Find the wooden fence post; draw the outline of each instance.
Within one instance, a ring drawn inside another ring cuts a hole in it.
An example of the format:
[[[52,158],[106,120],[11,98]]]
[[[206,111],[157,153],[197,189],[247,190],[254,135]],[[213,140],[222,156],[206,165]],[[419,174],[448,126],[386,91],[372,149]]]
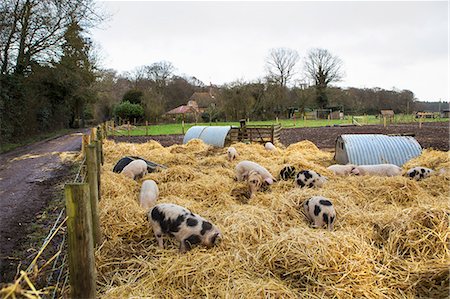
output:
[[[82,137],[82,155],[83,157],[86,156],[87,148],[88,144],[89,146],[90,140],[90,135],[83,134]]]
[[[383,117],[383,122],[385,128],[386,126],[386,122],[387,118],[385,114]]]
[[[145,124],[145,129],[146,133],[145,133],[147,137],[148,135],[148,121],[146,121]]]
[[[130,125],[130,121],[128,121],[127,124],[128,133],[128,137],[130,137],[130,132],[131,128]]]
[[[183,119],[182,121],[182,134],[186,133],[185,132],[185,124]]]
[[[422,127],[423,116],[422,115],[419,119],[419,129],[423,128]]]
[[[114,120],[110,121],[112,122],[112,135],[114,138],[115,134],[115,124]]]
[[[94,142],[96,148],[96,152],[97,160],[96,158],[97,170],[97,174],[98,192],[98,199],[100,202],[101,198],[101,180],[100,182],[101,176],[101,165],[99,157],[101,157],[101,152],[100,141],[96,140]]]
[[[95,145],[88,145],[86,158],[87,164],[87,180],[89,185],[90,193],[91,210],[92,218],[93,235],[94,247],[101,243],[101,236],[100,225],[98,215],[98,181],[97,171],[98,173],[97,164],[97,153]]]
[[[96,127],[92,127],[91,130],[90,140],[92,141],[96,139],[97,139],[97,129]]]
[[[89,198],[89,185],[86,183],[65,184],[66,213],[68,217],[67,221],[68,239],[69,274],[71,289],[71,298],[95,298],[96,294],[96,285],[95,262],[93,242],[92,229],[91,208]]]

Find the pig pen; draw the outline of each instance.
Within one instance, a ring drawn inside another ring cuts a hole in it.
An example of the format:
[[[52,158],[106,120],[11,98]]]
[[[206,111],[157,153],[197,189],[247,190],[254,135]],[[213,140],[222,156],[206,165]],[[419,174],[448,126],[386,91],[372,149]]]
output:
[[[338,177],[325,168],[333,163],[333,154],[319,150],[312,142],[304,141],[269,152],[260,144],[233,144],[241,156],[231,163],[226,158],[226,148],[214,148],[195,138],[186,144],[163,147],[155,141],[140,144],[116,143],[106,140],[104,144],[105,162],[102,171],[102,198],[99,204],[99,213],[104,241],[96,251],[97,283],[98,296],[104,298],[189,298],[210,297],[233,298],[345,298],[356,297],[379,298],[414,298],[418,297],[447,298],[449,288],[449,172],[433,176],[422,181],[413,181],[406,177]],[[158,203],[173,203],[183,206],[208,219],[220,228],[224,237],[219,245],[210,249],[198,245],[183,255],[178,252],[178,242],[173,238],[164,237],[165,249],[159,248],[144,211],[139,206],[138,199],[142,180],[136,182],[112,171],[115,162],[125,155],[137,155],[154,162],[166,165],[168,169],[146,175],[143,179],[151,179],[157,182],[160,192]],[[293,181],[279,181],[244,204],[234,190],[245,190],[244,184],[234,181],[234,167],[241,160],[251,160],[265,166],[275,177],[286,163],[295,166],[297,170],[312,169],[329,178],[329,182],[319,189],[303,189],[296,187]],[[322,195],[332,200],[338,213],[334,231],[310,228],[301,209],[302,202],[313,195]],[[404,166],[404,170],[417,165],[437,169],[450,166],[448,153],[429,149]]]

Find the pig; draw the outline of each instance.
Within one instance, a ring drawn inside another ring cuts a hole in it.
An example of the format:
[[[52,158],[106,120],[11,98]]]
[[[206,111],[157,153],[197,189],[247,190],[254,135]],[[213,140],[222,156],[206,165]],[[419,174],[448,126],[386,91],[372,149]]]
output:
[[[276,149],[276,147],[270,142],[266,142],[265,145],[265,149],[269,151],[275,151]]]
[[[154,234],[160,248],[164,248],[163,240],[162,238],[163,234],[174,236],[180,243],[179,251],[183,253],[191,249],[192,245],[198,244],[202,244],[208,247],[211,247],[215,245],[222,239],[222,235],[220,231],[215,225],[198,215],[181,206],[173,204],[161,203],[153,207],[148,213],[148,218],[152,226]]]
[[[251,170],[253,170],[259,173],[262,177],[265,182],[270,185],[271,184],[276,180],[270,173],[267,169],[258,164],[254,162],[245,160],[237,164],[235,168],[237,180],[240,181],[247,180],[248,175]]]
[[[255,193],[259,190],[264,183],[264,179],[263,178],[259,173],[254,170],[250,170],[250,171],[247,178],[247,183],[249,188],[250,198],[254,197]]]
[[[148,210],[157,204],[156,203],[156,202],[159,195],[159,189],[155,181],[151,180],[145,180],[142,185],[139,198],[140,200],[140,206],[146,210]]]
[[[281,169],[280,174],[281,179],[286,180],[295,178],[296,175],[295,168],[296,167],[288,165]]]
[[[329,231],[333,230],[335,219],[336,221],[336,213],[332,202],[328,199],[322,196],[314,196],[309,199],[305,201],[303,205],[306,216],[313,228],[322,228],[327,225]]]
[[[229,161],[231,161],[237,158],[238,156],[237,150],[233,147],[229,147],[227,151],[227,156]]]
[[[137,179],[141,178],[148,173],[147,168],[147,164],[145,161],[141,160],[133,160],[135,161],[131,161],[128,165],[124,167],[121,173],[128,177],[136,180]]]
[[[385,176],[394,176],[401,175],[402,169],[396,165],[392,164],[377,164],[375,165],[361,165],[357,166],[356,165],[354,169],[352,169],[351,173],[357,175],[364,175]]]
[[[325,182],[326,184],[327,178],[323,176],[316,172],[311,170],[303,170],[298,173],[297,174],[295,182],[300,187],[310,187],[308,188],[317,187],[322,187]]]
[[[137,156],[126,156],[122,158],[114,165],[113,172],[117,173],[121,173],[126,166],[130,163],[135,160],[142,160],[146,162],[147,164],[147,169],[148,173],[153,172],[157,166],[164,168],[165,168],[165,166],[154,163]]]
[[[328,167],[326,168],[331,171],[336,175],[343,176],[344,176],[352,174],[352,171],[356,166],[352,164],[342,165],[335,164]]]
[[[420,180],[425,178],[431,175],[434,171],[431,169],[424,167],[413,167],[406,172],[406,176],[410,177],[411,179]]]

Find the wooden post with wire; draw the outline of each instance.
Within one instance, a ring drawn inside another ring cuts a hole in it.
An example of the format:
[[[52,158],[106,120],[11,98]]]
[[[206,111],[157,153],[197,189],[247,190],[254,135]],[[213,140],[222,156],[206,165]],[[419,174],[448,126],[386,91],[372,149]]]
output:
[[[145,133],[147,137],[148,135],[148,121],[146,121],[145,124],[145,132],[147,133]]]
[[[99,219],[98,214],[98,178],[97,171],[98,173],[97,164],[97,153],[95,145],[88,145],[87,150],[86,160],[87,168],[87,181],[89,185],[90,193],[91,210],[92,218],[93,235],[94,247],[101,243],[101,235]]]
[[[387,118],[385,114],[383,117],[383,122],[385,128],[387,123]]]
[[[127,123],[128,137],[130,137],[131,131],[130,133],[131,129],[130,122],[129,120]]]
[[[423,116],[420,116],[419,121],[419,129],[421,129],[422,128]]]
[[[112,129],[112,135],[114,138],[115,134],[115,124],[114,120],[111,121]]]
[[[86,183],[74,183],[65,185],[65,193],[67,220],[68,244],[69,270],[69,277],[71,289],[70,298],[95,298],[96,294],[96,285],[95,262],[93,240],[92,230],[91,207],[89,197],[89,185]]]
[[[182,134],[186,133],[185,132],[185,123],[183,119],[182,121]]]

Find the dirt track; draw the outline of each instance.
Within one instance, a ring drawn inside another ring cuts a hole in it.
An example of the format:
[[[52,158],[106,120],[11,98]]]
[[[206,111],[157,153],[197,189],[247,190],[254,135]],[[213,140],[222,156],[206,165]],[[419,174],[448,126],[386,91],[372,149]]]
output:
[[[50,200],[63,200],[55,197],[60,195],[62,189],[61,184],[69,175],[68,166],[61,161],[59,154],[63,152],[79,151],[81,146],[81,133],[75,133],[47,141],[37,143],[0,155],[0,282],[7,282],[12,280],[18,263],[27,250],[34,251],[26,246],[30,244],[27,239],[35,227],[37,219],[48,204]]]
[[[355,126],[347,127],[329,127],[307,128],[294,128],[281,130],[281,141],[285,146],[303,140],[310,140],[320,148],[334,148],[336,138],[342,134],[414,134],[416,138],[423,148],[433,148],[446,151],[449,151],[449,123],[424,123],[420,130],[417,124],[406,124],[392,125],[385,128],[379,125],[370,125],[359,127]],[[120,142],[130,142],[141,143],[152,139],[158,141],[164,146],[168,146],[172,144],[181,144],[183,140],[183,135],[158,135],[160,136],[138,137],[114,137],[113,139]]]

